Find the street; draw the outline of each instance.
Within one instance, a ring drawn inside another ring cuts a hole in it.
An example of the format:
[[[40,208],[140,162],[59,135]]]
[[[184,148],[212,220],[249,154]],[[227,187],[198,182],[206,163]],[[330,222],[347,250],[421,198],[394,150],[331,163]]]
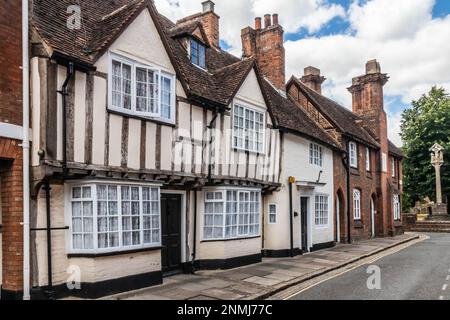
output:
[[[292,296],[291,300],[450,300],[450,234],[426,234],[431,238],[369,264],[364,265],[341,275],[319,284],[311,288]],[[380,289],[368,289],[368,281],[371,286],[375,283],[373,270],[380,270]]]

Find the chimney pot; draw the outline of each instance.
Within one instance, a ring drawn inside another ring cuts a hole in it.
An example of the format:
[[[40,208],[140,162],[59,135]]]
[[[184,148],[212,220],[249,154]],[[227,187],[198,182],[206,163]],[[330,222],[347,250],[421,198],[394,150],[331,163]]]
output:
[[[214,12],[215,3],[213,1],[209,0],[208,1],[204,1],[202,4],[203,8],[203,13],[210,12]]]
[[[304,69],[304,75],[306,76],[311,75],[320,76],[320,69],[317,68],[312,66],[309,66]]]
[[[262,19],[261,17],[257,17],[256,19],[255,17],[255,28],[256,30],[260,30],[262,26]]]
[[[381,73],[381,69],[380,65],[377,61],[376,59],[372,60],[371,60],[366,63],[366,74],[374,74]]]
[[[265,26],[263,27],[267,28],[271,26],[271,16],[270,14],[266,14],[264,17]]]
[[[273,25],[278,25],[279,23],[278,14],[273,14],[272,17],[272,21]]]

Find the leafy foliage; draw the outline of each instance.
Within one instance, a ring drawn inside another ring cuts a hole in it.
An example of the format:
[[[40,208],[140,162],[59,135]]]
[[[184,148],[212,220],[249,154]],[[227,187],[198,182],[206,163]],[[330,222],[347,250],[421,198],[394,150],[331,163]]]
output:
[[[404,162],[404,180],[405,202],[405,208],[414,205],[415,201],[421,200],[427,196],[434,200],[436,195],[435,184],[435,172],[434,168],[431,164],[431,155],[430,148],[436,143],[441,144],[444,148],[444,164],[441,170],[443,195],[450,197],[450,98],[447,92],[442,88],[433,87],[429,93],[423,96],[418,100],[412,102],[412,108],[404,111],[402,115],[401,132],[401,136],[404,142],[403,152],[405,153],[406,158]]]

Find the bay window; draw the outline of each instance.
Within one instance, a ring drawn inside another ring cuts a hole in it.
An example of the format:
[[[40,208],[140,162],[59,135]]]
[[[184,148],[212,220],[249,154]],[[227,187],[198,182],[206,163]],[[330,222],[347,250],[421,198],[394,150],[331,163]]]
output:
[[[109,109],[118,112],[160,120],[168,122],[174,122],[175,106],[175,76],[165,72],[158,68],[133,61],[111,53],[110,59],[109,104]]]
[[[230,189],[226,190],[205,191],[204,221],[204,230],[203,235],[205,240],[235,239],[254,236],[258,236],[260,232],[260,213],[261,195],[259,191],[252,191]]]
[[[264,136],[265,120],[264,113],[236,104],[234,105],[233,128],[233,147],[237,149],[260,153],[264,153]]]
[[[138,248],[157,247],[161,245],[159,191],[159,187],[134,185],[123,185],[108,183],[94,183],[87,185],[77,185],[71,186],[70,201],[69,205],[71,224],[70,232],[71,236],[71,252],[99,252],[120,251]]]

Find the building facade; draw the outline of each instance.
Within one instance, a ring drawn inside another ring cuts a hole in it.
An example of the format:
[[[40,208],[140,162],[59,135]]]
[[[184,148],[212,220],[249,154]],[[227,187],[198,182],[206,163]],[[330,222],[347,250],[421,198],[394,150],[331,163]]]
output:
[[[69,0],[34,0],[30,11],[31,156],[31,209],[30,218],[31,282],[33,298],[57,298],[71,295],[92,298],[163,283],[165,277],[180,272],[192,272],[199,269],[225,269],[260,262],[263,256],[292,256],[331,246],[337,243],[401,233],[401,151],[387,140],[386,116],[383,109],[382,87],[387,79],[377,65],[370,64],[366,75],[354,79],[351,90],[354,103],[352,112],[321,95],[321,84],[325,80],[315,68],[307,68],[301,80],[293,76],[286,86],[283,29],[276,14],[255,19],[255,27],[242,29],[243,57],[237,58],[220,48],[219,18],[211,1],[204,1],[202,12],[174,22],[159,14],[152,0],[83,1],[78,8]],[[22,196],[21,95],[20,53],[20,5],[9,2],[1,6],[2,48],[2,68],[0,128],[1,215],[2,297],[20,297],[23,284]]]

